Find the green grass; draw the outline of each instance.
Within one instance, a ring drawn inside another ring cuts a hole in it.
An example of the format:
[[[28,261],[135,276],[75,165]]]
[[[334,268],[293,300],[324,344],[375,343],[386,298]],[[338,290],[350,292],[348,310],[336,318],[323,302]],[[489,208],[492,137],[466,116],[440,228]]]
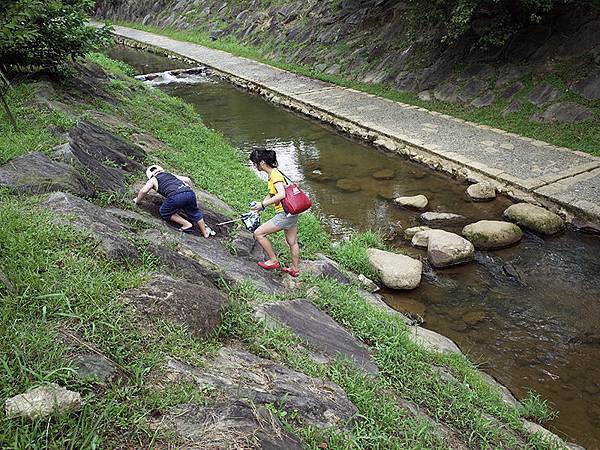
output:
[[[533,392],[528,392],[528,395],[520,401],[521,405],[520,409],[520,413],[522,417],[529,419],[542,424],[555,418],[557,413],[548,408],[547,401],[543,399],[537,394]]]
[[[593,117],[584,123],[574,124],[544,124],[530,121],[529,116],[540,109],[526,103],[520,112],[504,114],[509,101],[498,101],[489,107],[479,109],[467,105],[436,101],[422,101],[413,93],[399,91],[381,84],[371,84],[350,79],[342,75],[331,75],[320,72],[311,67],[297,64],[283,58],[270,58],[265,55],[270,55],[270,45],[254,46],[244,44],[229,36],[222,39],[212,40],[207,32],[201,29],[179,30],[169,27],[163,28],[118,20],[117,24],[167,36],[180,40],[194,43],[265,63],[293,72],[397,101],[426,108],[466,120],[490,126],[554,144],[590,153],[594,155],[600,155],[598,144],[600,140],[600,101],[588,101],[577,96],[577,101],[593,108]],[[551,79],[546,81],[557,83],[564,88],[564,82]],[[522,98],[527,94],[526,90],[515,98]],[[566,99],[574,98],[575,94],[568,93]]]

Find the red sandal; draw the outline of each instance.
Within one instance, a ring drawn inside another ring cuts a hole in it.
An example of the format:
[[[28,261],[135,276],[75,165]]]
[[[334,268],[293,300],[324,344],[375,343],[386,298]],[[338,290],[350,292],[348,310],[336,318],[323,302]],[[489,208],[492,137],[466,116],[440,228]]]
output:
[[[257,264],[262,268],[266,270],[275,270],[279,268],[280,266],[280,264],[277,260],[275,263],[271,264],[269,264],[265,262],[258,262]]]
[[[300,274],[300,272],[298,271],[292,270],[294,269],[284,267],[283,269],[282,267],[282,272],[286,273],[295,278],[297,278]]]

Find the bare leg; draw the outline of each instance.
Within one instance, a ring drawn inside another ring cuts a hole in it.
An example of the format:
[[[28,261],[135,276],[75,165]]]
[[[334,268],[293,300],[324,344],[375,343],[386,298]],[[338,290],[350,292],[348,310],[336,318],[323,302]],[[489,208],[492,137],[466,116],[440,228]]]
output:
[[[180,225],[182,228],[187,229],[193,226],[191,223],[176,213],[177,214],[174,214],[170,217],[171,221],[172,221]]]
[[[265,263],[272,264],[278,261],[277,257],[269,240],[266,236],[281,230],[282,229],[274,225],[270,222],[266,222],[257,229],[255,230],[254,234],[256,239],[263,249],[269,259]]]
[[[197,222],[201,233],[205,238],[209,238],[209,234],[207,230],[206,229],[205,223],[203,219],[201,219]]]
[[[289,229],[284,230],[286,241],[290,247],[291,255],[292,260],[291,269],[295,271],[299,271],[300,259],[300,251],[299,246],[297,240],[297,226]]]

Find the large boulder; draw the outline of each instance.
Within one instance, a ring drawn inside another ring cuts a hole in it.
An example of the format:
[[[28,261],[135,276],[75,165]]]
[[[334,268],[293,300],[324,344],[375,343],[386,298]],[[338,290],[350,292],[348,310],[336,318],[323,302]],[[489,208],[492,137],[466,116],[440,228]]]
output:
[[[403,255],[372,248],[367,249],[368,260],[375,269],[380,277],[384,285],[393,289],[414,289],[419,285],[421,280],[422,264],[419,260]]]
[[[90,196],[94,194],[94,188],[81,174],[72,167],[61,162],[53,161],[41,153],[33,152],[13,159],[0,167],[0,187],[5,187],[18,193],[41,194],[53,191],[66,191],[83,196]]]
[[[432,211],[420,214],[419,218],[422,222],[428,225],[453,224],[457,224],[465,221],[467,219],[463,216],[458,214],[450,213],[430,212]]]
[[[314,306],[308,299],[298,299],[272,303],[264,303],[258,306],[256,312],[257,317],[265,319],[269,325],[276,325],[283,326],[291,330],[309,345],[314,350],[313,354],[316,360],[330,362],[340,356],[354,361],[358,367],[373,374],[378,370],[368,350],[347,331],[329,316]]]
[[[485,182],[481,182],[470,185],[467,189],[466,192],[469,198],[476,201],[487,201],[495,199],[496,195],[496,191],[494,187],[489,183]]]
[[[221,324],[221,316],[227,306],[227,299],[220,291],[214,288],[190,283],[183,280],[178,280],[162,274],[157,274],[149,281],[139,287],[128,290],[121,295],[120,300],[125,303],[133,305],[143,318],[149,318],[166,319],[176,324],[185,326],[193,335],[203,337],[214,331]]]
[[[423,195],[415,195],[417,196],[399,197],[395,198],[394,201],[395,204],[403,207],[415,209],[423,209],[427,207],[428,201],[427,197]]]
[[[416,233],[413,237],[413,245],[427,246],[427,254],[429,262],[435,267],[445,267],[460,264],[474,260],[474,247],[472,243],[457,234],[441,230],[436,229]]]
[[[26,417],[30,419],[44,418],[54,413],[63,414],[79,410],[81,406],[82,402],[80,394],[66,389],[54,383],[31,389],[24,393],[10,398],[5,401],[5,412],[8,418],[17,417]]]
[[[201,368],[195,367],[174,359],[168,359],[166,369],[169,373],[169,378],[188,380],[196,383],[204,388],[208,385],[213,388],[231,403],[242,399],[256,406],[275,405],[289,413],[293,413],[308,426],[320,427],[341,427],[350,426],[357,413],[357,409],[346,396],[343,390],[333,382],[311,377],[274,362],[232,347],[223,347],[216,357]]]
[[[510,222],[487,220],[482,220],[475,223],[467,225],[462,231],[463,236],[473,243],[476,248],[481,249],[492,249],[506,247],[516,243],[520,241],[523,234],[520,228],[516,225]]]
[[[200,406],[193,404],[183,404],[175,406],[165,413],[161,413],[150,420],[150,426],[155,429],[169,432],[188,444],[187,448],[222,449],[282,449],[299,450],[303,448],[299,438],[285,429],[279,420],[267,407],[254,405],[243,400],[220,402],[211,406]]]
[[[557,233],[563,231],[565,226],[563,220],[556,214],[542,207],[526,203],[520,203],[508,207],[504,212],[504,216],[509,220],[542,235],[552,235]]]
[[[55,192],[39,205],[46,210],[55,214],[57,222],[63,224],[71,224],[81,231],[89,233],[100,241],[100,245],[103,251],[109,258],[121,261],[127,260],[136,262],[140,257],[134,244],[123,234],[130,230],[124,223],[103,209],[85,200],[67,193]]]

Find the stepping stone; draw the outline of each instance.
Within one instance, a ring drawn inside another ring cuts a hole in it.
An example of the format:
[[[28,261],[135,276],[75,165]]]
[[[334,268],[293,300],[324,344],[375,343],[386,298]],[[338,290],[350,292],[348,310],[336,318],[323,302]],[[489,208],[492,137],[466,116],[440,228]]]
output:
[[[422,195],[415,195],[417,196],[402,197],[398,197],[393,200],[395,204],[403,207],[415,209],[422,209],[426,208],[428,204],[428,200],[426,196]]]
[[[254,406],[270,406],[275,405],[291,414],[296,414],[306,425],[321,428],[351,426],[358,412],[357,408],[351,403],[342,389],[333,382],[311,377],[245,351],[230,347],[223,347],[215,358],[202,367],[195,367],[172,358],[167,360],[168,379],[190,380],[203,387],[214,387],[221,396],[232,402],[243,400]]]
[[[190,283],[186,281],[172,278],[166,275],[158,274],[141,286],[126,291],[119,297],[122,302],[133,305],[143,318],[165,319],[173,323],[185,326],[194,336],[203,337],[214,331],[221,323],[221,316],[227,308],[227,299],[220,291],[215,288]]]
[[[466,217],[458,214],[448,213],[429,212],[425,212],[419,216],[419,219],[426,224],[452,224],[464,222],[466,219]]]
[[[521,203],[509,206],[504,212],[504,216],[509,220],[542,235],[552,235],[563,231],[565,226],[563,220],[556,214],[542,207],[526,203]]]
[[[427,251],[428,259],[432,266],[438,268],[451,266],[472,261],[475,253],[473,244],[459,235],[442,230],[435,229],[435,230],[422,231],[415,234],[412,240],[413,245],[420,246],[427,246]]]
[[[34,152],[13,159],[0,167],[0,187],[5,187],[17,193],[38,194],[43,194],[53,191],[66,191],[83,196],[92,196],[95,191],[88,181],[76,170],[70,165],[55,161],[40,153]]]
[[[395,172],[391,169],[382,169],[372,174],[373,179],[384,180],[390,180],[394,178],[395,176]]]
[[[426,231],[431,229],[430,227],[426,226],[419,226],[415,227],[407,228],[404,232],[404,238],[407,240],[412,240],[413,236],[417,233],[421,231]]]
[[[261,304],[257,307],[256,316],[267,320],[267,323],[280,325],[290,329],[314,348],[318,359],[325,362],[329,362],[339,356],[343,356],[352,360],[361,368],[367,372],[375,374],[378,370],[368,350],[347,331],[329,316],[314,306],[309,300],[303,299],[292,300]]]
[[[523,235],[521,229],[513,223],[501,221],[482,220],[475,223],[465,226],[462,231],[463,236],[469,240],[478,249],[494,249],[506,247],[514,244],[520,241]]]
[[[5,410],[6,416],[10,418],[19,417],[26,417],[30,419],[44,418],[54,413],[63,414],[76,411],[80,409],[82,403],[81,394],[67,389],[54,383],[47,385],[31,389],[24,393],[10,398],[5,401]]]
[[[151,429],[167,431],[187,443],[186,448],[237,449],[280,449],[301,450],[303,447],[300,439],[286,429],[275,415],[264,406],[257,406],[242,400],[231,402],[221,402],[211,406],[200,406],[193,404],[182,404],[172,408],[167,412],[149,420]]]
[[[467,189],[466,192],[469,198],[478,201],[488,201],[492,200],[496,198],[496,191],[494,187],[490,184],[486,182],[481,182],[470,185]]]
[[[415,289],[421,283],[422,263],[418,260],[405,255],[385,251],[373,248],[368,248],[367,254],[370,264],[375,268],[383,284],[392,289]]]

